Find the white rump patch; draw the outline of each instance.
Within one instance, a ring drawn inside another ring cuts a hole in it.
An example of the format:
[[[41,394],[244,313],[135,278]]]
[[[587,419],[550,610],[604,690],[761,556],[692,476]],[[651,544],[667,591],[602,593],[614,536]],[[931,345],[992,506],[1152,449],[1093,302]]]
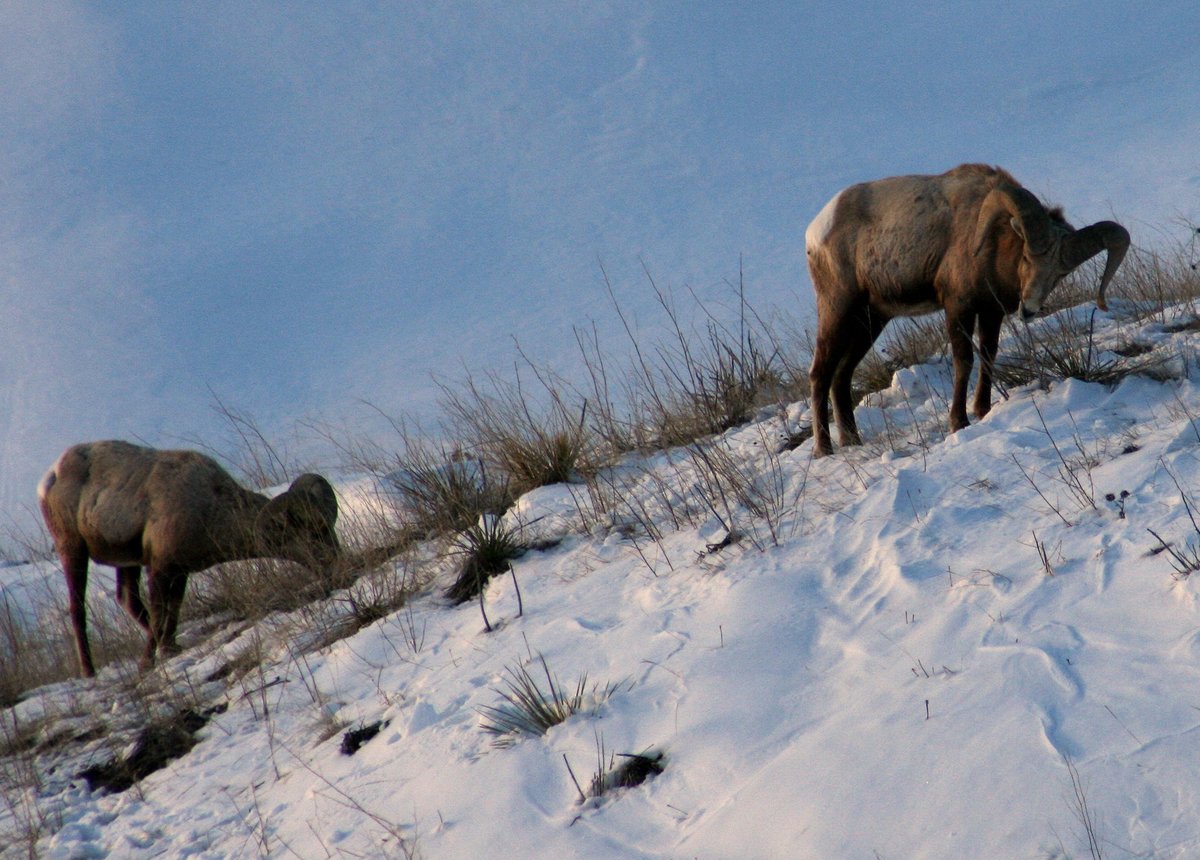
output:
[[[52,486],[56,483],[57,477],[56,471],[58,463],[56,462],[45,474],[39,483],[38,488],[38,496],[39,500],[43,500],[46,496]]]
[[[822,244],[832,228],[836,206],[842,192],[838,192],[822,209],[809,225],[805,233],[806,249],[810,252]]]

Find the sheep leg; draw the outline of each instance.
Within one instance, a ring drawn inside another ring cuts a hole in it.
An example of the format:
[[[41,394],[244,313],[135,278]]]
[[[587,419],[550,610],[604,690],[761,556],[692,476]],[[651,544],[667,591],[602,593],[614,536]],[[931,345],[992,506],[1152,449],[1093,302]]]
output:
[[[819,334],[810,371],[810,392],[814,443],[813,452],[817,458],[832,454],[832,444],[829,431],[829,393],[833,372],[830,367],[829,348]]]
[[[162,631],[158,642],[160,652],[164,654],[173,654],[178,653],[180,649],[176,642],[176,632],[186,587],[187,578],[186,574],[176,574],[168,578],[166,584],[166,609]]]
[[[845,327],[847,334],[841,358],[833,375],[832,388],[833,410],[839,434],[839,443],[843,446],[863,444],[856,424],[852,394],[852,382],[854,371],[870,349],[889,320],[874,312],[869,307],[847,320]]]
[[[147,589],[149,624],[146,644],[141,663],[142,669],[148,669],[154,665],[159,644],[163,636],[168,604],[168,578],[157,570],[149,569],[147,573]]]
[[[81,672],[84,677],[91,678],[95,676],[95,668],[90,649],[86,626],[86,590],[89,560],[86,550],[62,550],[60,554],[68,591],[69,615],[71,620]]]
[[[117,601],[144,630],[150,632],[149,616],[140,596],[140,582],[141,570],[140,566],[117,567]]]
[[[845,353],[849,326],[853,324],[848,320],[853,316],[852,308],[818,301],[818,330],[810,373],[810,391],[814,441],[813,454],[816,458],[832,454],[832,444],[829,431],[830,409],[830,394],[834,376]]]
[[[973,361],[973,347],[971,336],[974,326],[974,313],[956,310],[946,307],[946,323],[953,363],[954,377],[952,398],[949,419],[949,431],[953,433],[968,426],[966,407],[967,392]]]
[[[980,314],[978,322],[979,349],[981,365],[975,394],[973,410],[977,418],[981,419],[990,412],[995,359],[997,353],[1000,332],[1003,316],[991,314]]]

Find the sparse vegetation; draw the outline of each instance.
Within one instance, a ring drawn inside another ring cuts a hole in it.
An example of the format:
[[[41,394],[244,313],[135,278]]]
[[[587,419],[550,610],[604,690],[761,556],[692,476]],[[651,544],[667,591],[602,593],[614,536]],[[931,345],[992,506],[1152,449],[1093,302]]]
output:
[[[578,793],[578,803],[583,804],[591,800],[597,800],[615,791],[635,787],[662,773],[665,768],[665,756],[661,751],[651,750],[639,754],[623,753],[610,753],[606,750],[602,734],[596,732],[596,768],[586,790],[581,785],[567,756],[563,755],[565,765]]]
[[[692,293],[694,313],[685,317],[673,293],[660,287],[649,270],[644,270],[648,285],[666,322],[666,341],[646,349],[617,298],[611,283],[605,278],[611,301],[627,336],[632,358],[626,367],[608,358],[594,331],[577,330],[577,341],[588,371],[593,432],[611,454],[669,448],[685,445],[747,422],[760,407],[801,399],[807,390],[807,372],[789,357],[803,349],[787,350],[780,327],[769,325],[747,300],[744,280],[740,274],[736,285],[729,285],[737,300],[734,308],[706,306]]]
[[[394,565],[371,572],[360,578],[334,598],[334,602],[345,606],[360,628],[389,615],[405,606],[417,587],[407,565]]]
[[[1094,860],[1103,860],[1103,852],[1094,813],[1089,803],[1083,780],[1070,756],[1063,754],[1062,758],[1067,768],[1071,787],[1071,794],[1068,801],[1077,821],[1082,828],[1089,855]]]
[[[449,535],[469,528],[483,516],[503,514],[516,497],[509,483],[492,476],[481,460],[467,458],[456,452],[448,456],[442,451],[440,457],[431,456],[426,449],[414,448],[404,465],[388,476],[388,481],[399,498],[401,515],[417,534],[426,537]]]
[[[191,672],[204,693],[156,690],[122,658],[103,680],[154,699],[131,705],[145,726],[160,718],[203,714],[215,690],[253,709],[258,729],[270,733],[270,762],[278,779],[289,767],[275,760],[286,748],[274,721],[288,690],[308,693],[305,744],[345,733],[352,747],[384,723],[360,723],[321,664],[365,666],[378,677],[375,715],[390,707],[414,720],[416,692],[388,683],[386,672],[395,663],[454,665],[463,659],[460,638],[481,652],[502,645],[519,625],[506,621],[491,638],[464,626],[450,648],[441,625],[443,574],[452,601],[483,600],[489,578],[512,570],[528,539],[509,511],[521,491],[565,481],[594,554],[636,555],[645,563],[630,576],[650,584],[635,594],[652,607],[661,586],[677,587],[689,577],[711,577],[713,590],[727,587],[720,571],[749,549],[781,546],[808,528],[813,507],[837,516],[905,455],[902,468],[921,472],[934,462],[931,405],[916,398],[912,374],[901,374],[894,391],[872,398],[870,445],[838,462],[814,464],[796,448],[806,442],[803,362],[747,303],[741,282],[732,312],[701,308],[695,321],[650,281],[668,324],[666,344],[633,343],[635,359],[621,370],[581,335],[589,377],[587,396],[523,357],[511,384],[496,375],[446,390],[451,417],[444,436],[419,437],[397,422],[400,452],[343,448],[353,468],[374,478],[338,532],[354,559],[326,577],[284,562],[232,562],[192,579],[187,617],[184,645],[204,644],[160,676]],[[1155,303],[1188,291],[1187,275],[1134,253],[1114,286],[1115,314],[1146,313],[1154,320],[1133,331],[1082,306],[1009,334],[997,374],[1008,386],[1066,376],[1111,384],[1131,373],[1175,374],[1180,364],[1159,345],[1168,330],[1190,331],[1196,316]],[[1008,516],[1033,517],[1018,541],[1026,549],[1030,533],[1046,589],[1070,587],[1077,557],[1063,558],[1061,529],[1099,510],[1098,528],[1116,528],[1129,499],[1131,520],[1151,510],[1145,490],[1104,493],[1114,449],[1057,416],[1041,418],[1041,449],[1011,458],[1050,510],[1025,498]],[[565,686],[532,648],[527,662],[503,668],[497,704],[479,707],[480,728],[499,748],[545,732],[576,714],[592,714],[623,685],[590,683],[586,674]],[[57,600],[30,619],[0,594],[0,708],[21,702],[31,689],[73,675],[65,610]],[[60,825],[54,808],[39,803],[34,762],[50,746],[100,741],[72,719],[58,735],[16,722],[0,738],[2,804],[30,852]],[[943,320],[935,315],[891,327],[855,375],[856,394],[890,387],[897,369],[947,355]],[[667,760],[659,749],[613,754],[598,734],[595,772],[578,784],[581,799],[595,799],[662,773]],[[92,623],[104,661],[137,654],[138,630],[98,588]],[[243,415],[229,416],[237,438],[255,450],[235,459],[261,482],[290,464]],[[1180,582],[1200,568],[1200,531],[1189,496],[1178,490],[1194,531],[1190,538],[1150,531]],[[255,787],[236,801],[263,853],[287,852]],[[132,784],[138,747],[127,724],[103,741],[113,755],[110,772]],[[950,580],[950,585],[1021,589],[1021,578],[998,564]],[[981,504],[1003,508],[1006,485],[995,475],[976,480]],[[915,490],[895,501],[904,520],[922,524],[929,508]],[[320,791],[344,808],[373,817],[344,791],[329,784]],[[930,680],[959,674],[914,660],[913,675]],[[372,630],[357,640],[333,643],[383,619],[378,647]],[[809,467],[820,473],[822,496],[805,495]],[[1147,428],[1139,424],[1120,440],[1127,454]],[[411,847],[411,833],[389,822],[386,832]],[[1129,279],[1145,281],[1146,298],[1129,298]],[[930,388],[941,386],[942,370],[925,368]],[[925,699],[923,715],[936,721],[938,704]],[[1076,810],[1090,815],[1079,784]],[[530,559],[530,579],[544,575]]]
[[[261,619],[274,612],[291,611],[328,596],[349,582],[344,576],[330,572],[316,571],[288,562],[270,559],[257,559],[222,564],[189,581],[183,617],[192,619],[216,615],[225,615],[244,620]]]
[[[1153,319],[1165,325],[1194,314],[1196,298],[1200,298],[1200,253],[1197,246],[1200,241],[1200,232],[1194,224],[1183,223],[1174,237],[1164,236],[1160,246],[1152,250],[1140,248],[1132,250],[1122,269],[1121,276],[1114,285],[1114,294],[1130,303],[1134,319]]]
[[[1154,552],[1166,552],[1173,569],[1173,577],[1179,581],[1187,580],[1195,571],[1200,570],[1200,525],[1197,521],[1194,504],[1188,497],[1174,473],[1164,462],[1163,467],[1175,486],[1192,527],[1193,535],[1180,546],[1169,543],[1152,529],[1147,529],[1158,542],[1159,548]]]
[[[996,363],[995,380],[1002,391],[1034,382],[1045,385],[1048,380],[1069,378],[1111,386],[1132,375],[1141,375],[1156,379],[1167,379],[1175,374],[1173,356],[1148,349],[1130,348],[1129,343],[1109,349],[1098,346],[1094,338],[1097,310],[1080,307],[1062,313],[1052,320],[1043,320],[1033,326],[1011,321],[1007,327],[1010,336],[1006,348]]]
[[[65,599],[48,588],[42,595],[26,598],[33,600],[34,615],[19,612],[6,593],[0,592],[0,708],[15,704],[27,691],[76,676],[78,668]],[[113,602],[111,596],[97,594],[89,603],[94,657],[102,665],[117,660],[133,658],[141,652],[141,632]]]
[[[153,721],[141,730],[133,747],[128,753],[116,757],[109,761],[91,766],[80,772],[79,777],[85,780],[91,790],[105,789],[117,793],[124,791],[173,760],[187,753],[196,743],[195,735],[208,721],[211,714],[202,714],[190,709],[185,709]]]
[[[638,786],[650,779],[663,773],[665,769],[665,757],[662,751],[648,750],[642,753],[614,753],[607,757],[602,737],[597,736],[597,768],[590,781],[588,795],[592,798],[599,798],[614,791]]]

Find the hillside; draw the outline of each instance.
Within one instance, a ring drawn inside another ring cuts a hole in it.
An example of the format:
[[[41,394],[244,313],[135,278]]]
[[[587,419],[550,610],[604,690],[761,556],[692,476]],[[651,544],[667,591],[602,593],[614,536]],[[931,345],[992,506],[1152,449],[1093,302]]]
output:
[[[1200,526],[1193,517],[1200,474],[1200,375],[1196,319],[1187,306],[1142,318],[1117,299],[1107,315],[1082,305],[1037,322],[1034,329],[1085,333],[1071,345],[1108,384],[1058,379],[1011,384],[988,418],[946,439],[949,363],[942,358],[900,370],[857,409],[866,445],[813,461],[810,443],[783,445],[808,418],[804,403],[761,410],[753,421],[691,446],[626,458],[590,484],[555,484],[526,493],[504,519],[532,548],[489,584],[482,601],[452,606],[443,595],[456,561],[425,544],[370,577],[397,577],[415,588],[404,606],[354,631],[346,594],[254,624],[195,618],[183,632],[184,653],[142,678],[127,660],[110,663],[93,682],[70,680],[37,689],[1,713],[7,752],[0,764],[0,857],[533,857],[728,858],[1197,857],[1200,848],[1200,619],[1191,567],[1200,567]],[[131,750],[138,728],[185,707],[203,723],[192,749],[121,794],[89,790],[79,771]],[[485,730],[523,669],[542,690],[581,691],[581,711],[538,737],[497,736]],[[9,611],[34,615],[37,583],[57,584],[57,567],[42,563],[0,569]],[[379,482],[366,475],[342,476],[343,528],[377,510]],[[597,772],[631,760],[659,775],[580,803]],[[346,732],[378,725],[379,732],[345,755]],[[93,602],[111,602],[108,571],[93,574]]]

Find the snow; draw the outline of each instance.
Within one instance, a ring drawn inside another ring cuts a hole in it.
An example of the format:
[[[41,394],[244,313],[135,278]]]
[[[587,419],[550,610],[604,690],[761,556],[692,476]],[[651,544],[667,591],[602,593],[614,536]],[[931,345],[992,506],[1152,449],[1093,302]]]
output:
[[[265,856],[576,857],[1087,857],[1089,844],[1069,772],[1076,768],[1103,855],[1184,858],[1200,855],[1200,633],[1195,579],[1177,577],[1149,528],[1183,552],[1200,544],[1182,497],[1200,481],[1200,381],[1189,358],[1165,383],[1132,375],[1113,387],[1070,380],[1012,390],[983,421],[945,438],[948,366],[938,363],[905,369],[857,411],[866,444],[812,461],[810,444],[775,454],[784,421],[805,417],[798,403],[711,441],[757,480],[761,516],[697,502],[698,464],[682,450],[624,462],[610,478],[624,505],[600,511],[581,486],[546,487],[524,496],[508,517],[542,544],[486,589],[487,633],[476,602],[451,608],[441,596],[450,569],[406,607],[338,641],[305,650],[319,630],[282,638],[289,620],[206,637],[193,627],[182,634],[185,652],[140,681],[130,666],[109,665],[94,682],[70,681],[39,690],[2,715],[5,725],[33,726],[50,714],[38,737],[105,722],[109,736],[50,748],[35,758],[39,779],[28,798],[49,822],[36,845],[40,856],[141,858]],[[191,751],[122,795],[91,791],[73,774],[127,744],[139,707],[125,702],[133,688],[174,690],[162,701],[220,705]],[[515,666],[541,672],[541,656],[563,687],[614,684],[610,698],[538,736],[498,749],[480,724]],[[657,778],[580,805],[565,759],[586,787],[601,743],[608,753],[663,753],[665,769]],[[1134,335],[1157,349],[1192,356],[1196,334],[1122,321],[1115,310],[1097,316],[1097,344]],[[256,641],[267,661],[238,681],[204,679]],[[0,568],[4,593],[20,601],[18,585],[57,579],[52,564]],[[10,794],[0,813],[0,856],[26,856]],[[351,757],[339,752],[342,732],[379,721],[382,730]],[[348,518],[371,494],[365,480],[345,479]],[[662,536],[653,541],[633,512],[651,520]]]

